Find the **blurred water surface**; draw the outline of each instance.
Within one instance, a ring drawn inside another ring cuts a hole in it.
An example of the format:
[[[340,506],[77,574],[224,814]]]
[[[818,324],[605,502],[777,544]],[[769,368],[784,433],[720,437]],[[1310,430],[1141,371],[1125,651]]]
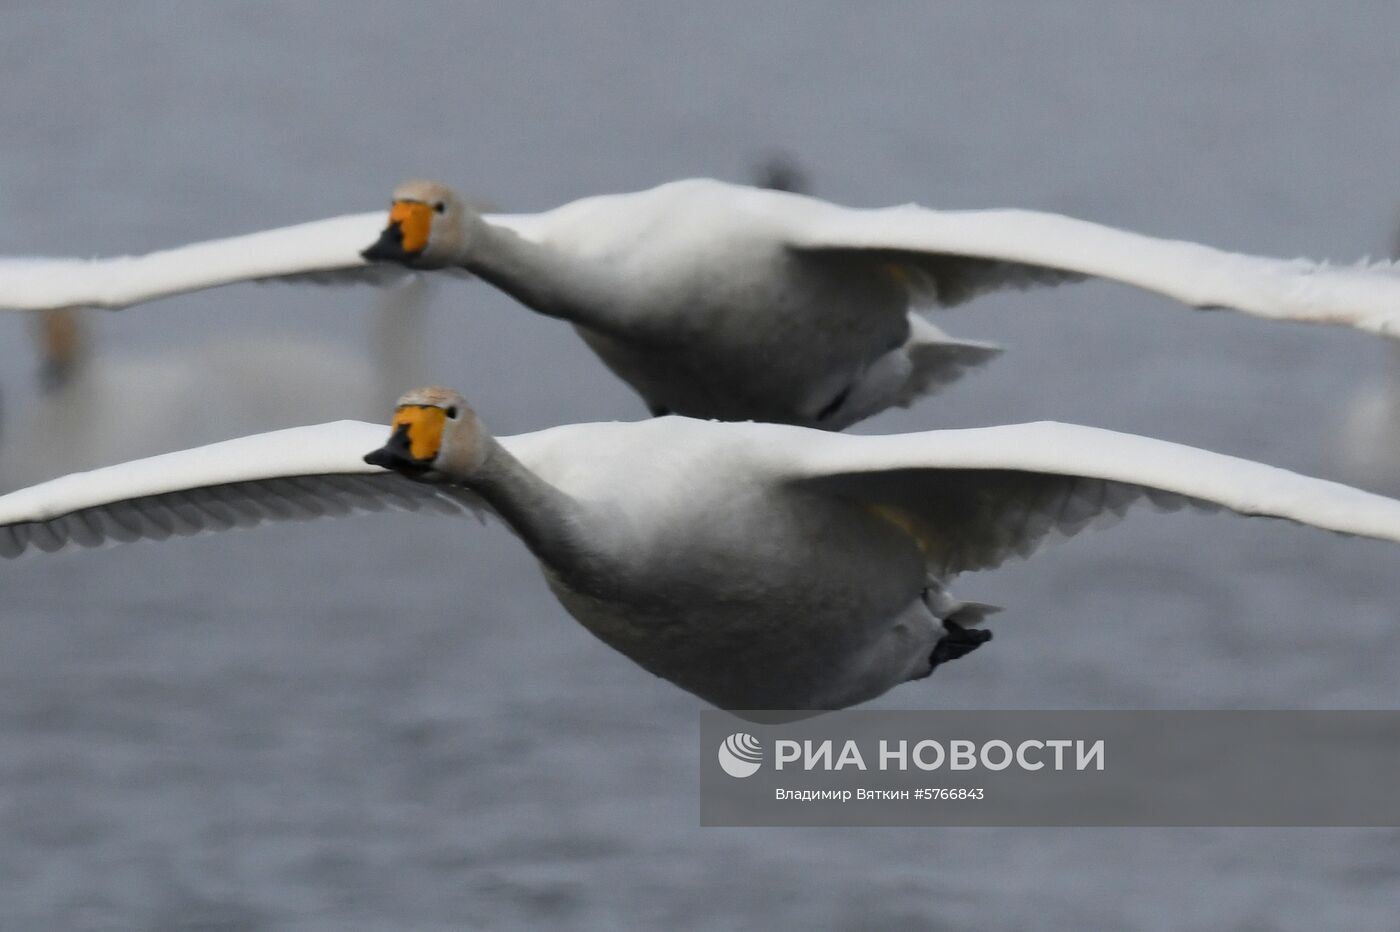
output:
[[[0,920],[3,928],[414,929],[478,927],[841,927],[1390,929],[1400,897],[1400,844],[1394,831],[702,830],[697,827],[696,701],[598,644],[553,603],[524,551],[499,527],[407,516],[380,516],[10,563],[0,568]],[[1399,182],[1400,8],[1384,3],[968,4],[333,4],[69,4],[0,10],[0,253],[125,253],[377,206],[404,176],[436,176],[512,210],[699,173],[739,179],[771,148],[798,153],[824,196],[855,205],[1028,206],[1259,253],[1352,259],[1385,251]],[[1141,516],[959,585],[961,594],[1007,606],[991,649],[879,701],[889,708],[1394,707],[1400,702],[1397,550],[1280,525],[1214,516]],[[1056,418],[1154,434],[1335,478],[1354,477],[1337,439],[1354,397],[1395,365],[1384,344],[1363,335],[1190,312],[1127,288],[1093,284],[984,299],[938,318],[952,332],[1006,343],[1006,357],[937,399],[861,426],[872,432]],[[120,434],[146,453],[297,422],[363,413],[365,384],[340,394],[312,357],[373,358],[376,298],[368,291],[248,285],[91,318],[96,353],[136,374],[200,366],[214,348],[263,340],[306,349],[304,372],[290,353],[244,356],[246,379],[169,382],[181,404]],[[462,387],[498,433],[644,413],[563,325],[534,316],[479,283],[447,282],[425,314],[429,337],[404,376]],[[0,317],[0,483],[65,471],[64,454],[46,451],[26,319]],[[326,409],[248,403],[241,392],[298,378]],[[142,423],[160,390],[131,388],[132,399],[103,394],[107,418]]]

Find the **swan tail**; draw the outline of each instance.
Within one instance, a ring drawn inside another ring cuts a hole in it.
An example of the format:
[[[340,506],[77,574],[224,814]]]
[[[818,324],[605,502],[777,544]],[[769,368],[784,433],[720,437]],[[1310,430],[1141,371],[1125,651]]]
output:
[[[936,391],[989,362],[1003,351],[999,345],[990,342],[953,338],[927,322],[919,321],[923,326],[912,337],[906,347],[911,369],[896,403],[905,408],[925,395]]]
[[[941,583],[931,577],[923,595],[924,602],[933,615],[941,621],[955,623],[964,627],[975,627],[984,623],[988,617],[1003,610],[1000,606],[978,602],[964,601],[954,598]]]
[[[986,603],[974,602],[964,602],[959,604],[952,614],[947,616],[942,620],[954,622],[964,627],[975,627],[984,623],[989,616],[1001,612],[1003,607]]]

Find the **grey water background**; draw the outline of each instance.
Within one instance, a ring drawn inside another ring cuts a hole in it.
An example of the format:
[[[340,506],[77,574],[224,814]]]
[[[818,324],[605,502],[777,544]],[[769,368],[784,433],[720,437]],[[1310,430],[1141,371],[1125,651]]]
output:
[[[696,701],[597,643],[554,604],[524,551],[499,527],[411,516],[380,516],[21,561],[0,567],[0,928],[265,929],[747,927],[1391,929],[1400,895],[1400,838],[1393,830],[699,829]],[[1268,255],[1353,258],[1386,251],[1400,193],[1399,8],[1387,3],[1053,4],[160,4],[0,5],[0,255],[129,253],[387,204],[389,187],[406,176],[439,177],[510,210],[698,174],[743,179],[754,157],[775,147],[798,154],[824,196],[852,205],[1027,206]],[[1259,520],[1146,514],[959,583],[961,595],[1005,605],[989,649],[879,700],[875,708],[1395,708],[1400,701],[1400,556],[1394,548]],[[873,432],[1056,418],[1154,434],[1334,478],[1382,481],[1350,463],[1340,429],[1357,397],[1392,371],[1387,346],[1363,334],[1196,313],[1127,288],[1098,283],[983,299],[937,318],[952,333],[1004,342],[1005,357],[937,398],[861,426]],[[370,413],[312,377],[321,361],[343,357],[358,389],[374,381],[375,297],[366,290],[246,285],[92,318],[95,364],[123,370],[91,398],[104,423],[158,451],[300,421]],[[449,282],[436,289],[410,376],[462,387],[498,433],[644,413],[563,325],[527,313],[480,283]],[[0,314],[4,476],[61,473],[94,450],[45,458],[45,404],[36,397],[29,320]],[[318,407],[241,400],[280,380],[303,385]],[[201,379],[231,359],[237,379]]]

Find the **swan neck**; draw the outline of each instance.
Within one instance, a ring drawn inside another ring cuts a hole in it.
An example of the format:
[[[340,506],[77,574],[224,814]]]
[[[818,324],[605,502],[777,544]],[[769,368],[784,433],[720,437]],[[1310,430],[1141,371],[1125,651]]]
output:
[[[483,438],[485,449],[479,464],[465,480],[521,539],[536,557],[562,578],[571,579],[590,572],[590,553],[583,530],[582,508],[577,501],[533,473],[490,436]]]
[[[585,263],[558,249],[530,241],[508,228],[480,220],[473,231],[460,265],[537,312],[607,332],[618,329],[615,316],[620,303],[606,275],[597,263]]]

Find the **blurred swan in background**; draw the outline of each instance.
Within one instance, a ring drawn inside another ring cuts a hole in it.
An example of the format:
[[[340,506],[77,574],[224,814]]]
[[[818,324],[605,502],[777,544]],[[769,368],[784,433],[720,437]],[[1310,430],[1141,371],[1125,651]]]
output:
[[[1400,494],[1400,346],[1389,347],[1382,365],[1350,402],[1333,447],[1341,474],[1350,481],[1391,494]],[[1391,259],[1400,259],[1400,219],[1392,235]]]
[[[987,291],[1101,277],[1159,293],[1195,307],[1232,309],[1272,319],[1345,325],[1381,334],[1400,334],[1400,271],[1388,262],[1344,267],[1226,253],[1203,245],[1154,238],[1049,213],[1018,210],[938,211],[911,205],[881,209],[851,209],[804,195],[693,178],[638,192],[590,197],[538,214],[481,214],[442,185],[414,181],[396,190],[386,229],[381,212],[362,213],[132,257],[98,260],[0,259],[0,308],[38,309],[81,305],[114,308],[236,281],[309,276],[320,280],[381,276],[397,262],[417,269],[470,270],[537,311],[569,321],[611,369],[640,393],[653,411],[732,420],[752,419],[840,429],[891,406],[906,405],[989,360],[998,350],[990,344],[952,339],[912,311],[926,305],[956,305]]]
[[[772,151],[755,163],[752,173],[754,186],[766,189],[806,195],[813,195],[814,189],[807,169],[794,155],[785,151]]]
[[[593,634],[650,671],[718,706],[734,709],[825,709],[862,702],[976,649],[991,637],[980,625],[995,608],[956,601],[945,586],[958,573],[989,568],[1124,512],[1137,500],[1172,509],[1191,503],[1400,543],[1400,501],[1196,448],[1105,430],[1051,422],[882,436],[851,436],[781,425],[660,418],[640,422],[580,424],[495,439],[457,392],[428,387],[400,397],[386,444],[383,427],[350,421],[287,429],[73,475],[0,497],[0,556],[127,541],[390,508],[454,513],[476,508],[495,515],[532,551],[558,601]],[[451,574],[453,556],[444,553],[442,571]]]
[[[1400,348],[1393,348],[1378,372],[1372,375],[1350,403],[1334,448],[1337,452],[1338,467],[1347,480],[1391,494],[1400,494]]]
[[[173,446],[217,440],[231,432],[268,429],[324,420],[329,411],[348,417],[371,417],[394,399],[403,386],[418,380],[428,305],[434,286],[423,276],[411,276],[376,296],[368,352],[328,339],[277,333],[212,340],[178,349],[118,351],[96,347],[82,311],[67,309],[42,312],[35,321],[40,393],[22,410],[7,410],[0,432],[0,488],[12,488],[54,476],[167,450]]]

